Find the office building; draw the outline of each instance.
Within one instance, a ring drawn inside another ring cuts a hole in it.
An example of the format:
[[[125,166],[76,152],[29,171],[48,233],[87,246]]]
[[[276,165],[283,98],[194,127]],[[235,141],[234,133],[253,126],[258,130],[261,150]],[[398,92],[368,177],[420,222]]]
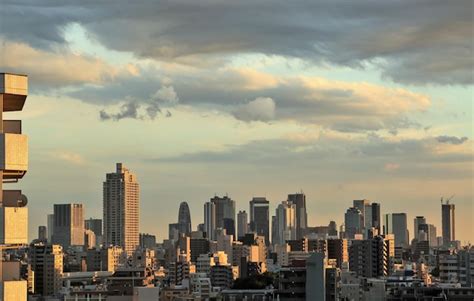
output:
[[[429,242],[429,246],[432,247],[436,247],[438,246],[437,241],[437,231],[436,227],[432,224],[420,224],[418,227],[419,236],[419,240],[425,240]]]
[[[423,224],[426,224],[426,218],[423,216],[416,216],[414,219],[414,227],[413,238],[416,240],[420,239],[419,238],[419,226]]]
[[[293,240],[297,239],[296,224],[296,205],[288,201],[284,201],[276,207],[276,212],[272,222],[272,241],[273,245],[280,245],[285,244],[289,240]]]
[[[156,237],[157,236],[146,233],[140,233],[139,235],[140,247],[144,249],[152,249],[156,247]]]
[[[137,181],[136,175],[131,172],[121,163],[117,163],[115,172],[106,174],[106,180],[103,184],[103,206],[104,236],[105,246],[121,246],[128,255],[132,255],[139,244],[139,184]]]
[[[243,237],[249,231],[248,226],[248,216],[246,211],[239,211],[237,215],[237,225],[238,223],[237,232],[237,238]]]
[[[45,226],[39,226],[38,229],[38,240],[42,241],[46,241],[47,239],[47,227]]]
[[[84,208],[82,204],[74,204],[54,204],[54,228],[52,238],[52,243],[61,245],[65,250],[71,246],[84,246]]]
[[[93,231],[97,237],[101,237],[103,234],[102,220],[100,219],[88,218],[90,219],[85,220],[85,229]]]
[[[346,238],[350,239],[354,239],[356,234],[362,234],[363,228],[363,221],[364,221],[362,212],[357,208],[356,207],[352,207],[347,209],[344,220],[345,222],[345,232]]]
[[[215,240],[216,220],[216,207],[215,203],[211,202],[206,202],[204,205],[204,228],[206,235],[206,237],[210,240]]]
[[[187,202],[181,202],[179,207],[178,218],[178,229],[180,234],[184,234],[189,236],[192,230],[192,228],[190,210]]]
[[[307,218],[306,201],[306,197],[304,193],[297,193],[295,194],[290,194],[288,195],[288,199],[287,201],[293,204],[295,204],[296,216],[296,238],[299,239],[304,237],[305,231],[307,227]]]
[[[257,235],[264,236],[267,244],[269,244],[269,201],[264,197],[255,197],[249,202],[250,212],[250,230],[256,233]]]
[[[409,243],[409,238],[407,226],[407,218],[406,213],[393,213],[389,214],[384,214],[384,234],[393,234],[395,241],[395,247],[407,247]]]
[[[47,235],[48,233],[47,239],[48,243],[51,243],[52,241],[52,237],[54,230],[54,214],[48,214],[47,217]]]
[[[445,204],[441,203],[442,209],[442,230],[443,244],[444,246],[448,246],[451,242],[455,240],[455,204],[450,204],[448,200]]]
[[[221,197],[216,196],[212,198],[209,201],[215,205],[215,226],[214,230],[217,228],[222,228],[226,229],[227,234],[235,236],[235,214],[236,216],[235,209],[235,202],[227,196]]]

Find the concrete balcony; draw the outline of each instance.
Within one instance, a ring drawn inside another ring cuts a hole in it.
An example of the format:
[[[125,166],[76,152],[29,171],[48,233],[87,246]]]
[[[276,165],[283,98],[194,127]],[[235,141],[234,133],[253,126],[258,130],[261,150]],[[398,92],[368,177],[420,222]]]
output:
[[[22,111],[28,92],[28,79],[26,75],[11,74],[5,73],[0,73],[0,97],[3,96],[3,111]]]
[[[26,135],[7,133],[2,133],[0,136],[0,170],[4,170],[3,179],[12,179],[14,180],[22,178],[26,172],[28,167],[28,139]]]
[[[27,301],[27,281],[23,280],[18,280],[20,281],[5,281],[2,283],[0,283],[1,288],[0,289],[2,299],[0,300],[17,301]]]
[[[0,207],[0,244],[28,244],[28,207]]]

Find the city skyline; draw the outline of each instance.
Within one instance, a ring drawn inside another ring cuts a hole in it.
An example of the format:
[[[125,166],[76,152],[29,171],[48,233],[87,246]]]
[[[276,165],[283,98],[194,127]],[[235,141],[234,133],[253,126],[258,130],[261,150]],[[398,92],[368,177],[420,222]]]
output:
[[[337,226],[337,232],[343,224],[347,233],[353,233],[348,236],[354,238],[354,234],[359,233],[365,237],[369,235],[367,231],[372,227],[378,230],[378,234],[386,234],[395,233],[400,230],[399,217],[403,215],[403,228],[406,229],[406,235],[402,238],[396,234],[395,245],[399,245],[398,240],[402,239],[401,244],[406,247],[410,244],[412,240],[418,237],[414,230],[421,224],[428,227],[434,227],[434,230],[437,234],[435,238],[428,238],[429,241],[435,241],[439,237],[443,238],[443,243],[447,243],[449,239],[445,241],[442,229],[442,220],[438,226],[432,220],[422,216],[402,210],[389,212],[384,210],[384,202],[373,202],[367,199],[355,199],[346,206],[347,211],[339,213],[343,216],[341,221],[331,216],[327,217],[330,220],[326,223],[322,222],[317,224],[308,223],[306,228],[311,228],[317,226],[326,226],[331,222],[335,221]],[[280,206],[286,203],[292,204],[291,202],[287,200],[273,205],[264,197],[253,197],[246,207],[238,207],[234,205],[231,209],[234,213],[233,227],[235,232],[234,239],[238,239],[237,233],[238,229],[239,213],[244,211],[249,212],[252,206],[252,202],[268,202],[270,210],[268,223],[269,241],[273,244],[273,239],[274,231],[273,218],[278,218]],[[170,216],[171,221],[159,234],[140,227],[138,232],[141,234],[153,234],[157,240],[164,240],[168,238],[171,225],[175,226],[177,232],[187,234],[178,229],[189,227],[185,225],[179,227],[179,222],[180,218],[189,215],[189,221],[196,218],[193,211],[189,209],[189,205],[187,201],[183,201],[178,204],[178,214],[174,218]],[[210,229],[226,228],[226,224],[218,225],[216,222],[216,201],[234,202],[231,196],[227,193],[221,197],[216,193],[206,201],[202,202],[201,207],[204,206],[204,213],[208,205],[213,203],[214,221]],[[348,230],[346,222],[348,211],[355,209],[360,213],[360,232]],[[296,228],[296,206],[293,202],[293,231],[294,233],[285,238],[277,238],[277,241],[284,241],[288,239],[297,239]],[[207,231],[204,215],[191,229],[191,231],[197,231],[202,223],[204,230]],[[449,208],[454,208],[455,203],[448,203],[452,198],[447,201],[441,202],[440,215],[442,216],[447,204],[450,204]],[[288,199],[301,194],[304,200],[307,196],[302,189],[300,192],[287,194]],[[356,208],[362,207],[370,211],[369,216],[371,222],[367,223],[366,218],[366,214]],[[246,225],[249,232],[254,232],[251,228],[251,222],[249,217],[247,217],[248,224]],[[93,215],[84,214],[84,221],[94,219]],[[397,216],[397,220],[398,226],[394,226],[392,216]],[[38,227],[46,226],[46,222],[37,226],[35,230],[38,234]],[[117,168],[122,168],[123,163],[117,163]],[[473,241],[462,241],[458,239],[462,244],[469,243]],[[85,204],[67,204],[70,205],[82,206]],[[211,239],[216,239],[215,234],[211,234]],[[413,214],[413,222],[408,218]],[[431,228],[422,230],[428,233]],[[221,215],[227,210],[221,209]],[[452,237],[456,233],[453,228]],[[377,216],[373,216],[374,212],[377,212]],[[451,216],[454,218],[454,211]],[[45,217],[49,218],[50,213]],[[306,212],[310,216],[311,212]],[[136,178],[135,173],[132,177]],[[128,172],[127,168],[123,168]],[[176,224],[176,217],[178,221]]]
[[[166,213],[175,211],[174,202],[188,201],[191,211],[198,212],[201,202],[216,193],[232,195],[240,207],[253,196],[265,196],[274,203],[282,202],[288,193],[304,189],[309,198],[307,204],[311,224],[317,224],[345,209],[346,203],[357,197],[383,201],[390,212],[413,207],[408,219],[423,214],[440,228],[439,198],[454,195],[458,206],[459,240],[472,240],[473,190],[472,137],[472,44],[466,35],[472,34],[472,1],[421,1],[407,5],[402,2],[360,1],[345,6],[338,1],[333,3],[295,4],[290,10],[287,1],[266,1],[230,3],[207,1],[200,6],[189,0],[178,3],[156,3],[147,0],[141,5],[123,2],[113,11],[104,3],[74,2],[64,5],[27,0],[20,3],[6,3],[1,10],[0,71],[29,74],[30,83],[29,100],[20,114],[12,113],[12,118],[22,118],[24,131],[31,136],[30,170],[21,187],[37,200],[30,209],[42,216],[50,205],[76,199],[87,200],[90,210],[100,210],[100,176],[114,162],[127,162],[140,176],[142,184],[143,227],[158,234],[170,222]],[[55,190],[45,189],[44,178],[55,180]],[[45,222],[32,215],[31,225]],[[164,223],[153,230],[155,219]]]

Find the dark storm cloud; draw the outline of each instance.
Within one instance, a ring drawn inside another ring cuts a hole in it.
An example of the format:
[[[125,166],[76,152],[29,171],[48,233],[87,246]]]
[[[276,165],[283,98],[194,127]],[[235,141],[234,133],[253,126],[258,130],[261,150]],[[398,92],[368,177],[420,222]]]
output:
[[[435,83],[440,84],[471,84],[473,63],[472,27],[472,0],[453,1],[433,0],[399,1],[314,1],[221,1],[215,0],[193,1],[188,0],[166,1],[32,1],[3,1],[0,12],[2,35],[11,40],[21,40],[38,47],[48,47],[57,43],[64,43],[62,32],[68,24],[76,22],[85,27],[93,37],[109,48],[124,51],[130,51],[139,56],[165,60],[179,61],[188,57],[200,57],[194,61],[211,60],[219,56],[246,53],[257,53],[299,58],[317,64],[331,64],[362,68],[366,62],[372,62],[379,66],[383,75],[399,82],[415,84]]]

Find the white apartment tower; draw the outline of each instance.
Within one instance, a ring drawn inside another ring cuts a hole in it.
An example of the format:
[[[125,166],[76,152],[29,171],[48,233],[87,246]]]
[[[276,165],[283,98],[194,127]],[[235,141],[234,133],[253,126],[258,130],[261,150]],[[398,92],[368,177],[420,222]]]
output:
[[[139,245],[139,185],[135,174],[131,173],[122,163],[116,163],[116,172],[112,173],[107,173],[106,180],[103,184],[103,210],[104,232],[104,240],[106,246],[121,246],[130,257]]]

